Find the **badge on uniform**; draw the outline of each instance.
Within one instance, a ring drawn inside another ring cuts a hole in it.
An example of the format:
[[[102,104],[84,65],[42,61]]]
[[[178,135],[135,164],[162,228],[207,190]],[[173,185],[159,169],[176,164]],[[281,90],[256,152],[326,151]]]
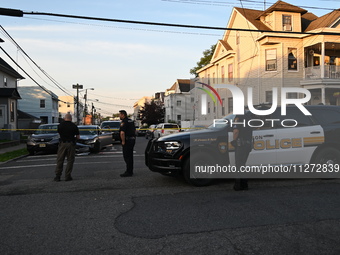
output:
[[[125,125],[124,124],[123,121],[120,125],[121,127]]]

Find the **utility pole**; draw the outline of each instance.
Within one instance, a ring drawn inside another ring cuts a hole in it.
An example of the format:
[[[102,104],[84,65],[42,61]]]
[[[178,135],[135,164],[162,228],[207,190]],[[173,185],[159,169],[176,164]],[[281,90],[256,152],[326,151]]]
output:
[[[77,106],[76,113],[77,111],[76,116],[76,124],[79,125],[79,89],[83,89],[83,85],[79,85],[78,83],[75,85],[73,85],[73,89],[77,89],[77,93],[76,102]]]

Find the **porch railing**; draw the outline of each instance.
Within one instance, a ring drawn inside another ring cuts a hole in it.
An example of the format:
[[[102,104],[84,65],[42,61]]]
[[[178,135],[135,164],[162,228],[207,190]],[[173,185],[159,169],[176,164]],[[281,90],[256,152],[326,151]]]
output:
[[[340,79],[340,66],[332,65],[325,65],[324,68],[324,74],[323,78],[326,79]],[[311,67],[306,67],[305,70],[305,79],[321,79],[321,66],[315,66]]]

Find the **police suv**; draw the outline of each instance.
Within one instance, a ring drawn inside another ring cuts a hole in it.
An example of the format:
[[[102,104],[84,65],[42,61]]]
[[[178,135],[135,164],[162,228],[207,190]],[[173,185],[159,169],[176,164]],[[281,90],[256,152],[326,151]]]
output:
[[[334,165],[340,163],[340,107],[334,106],[318,105],[314,106],[304,106],[312,115],[306,115],[297,107],[287,106],[285,116],[281,112],[281,107],[277,108],[271,115],[259,116],[252,115],[251,120],[245,125],[250,125],[253,129],[253,148],[247,160],[247,165],[289,165],[293,166],[309,164]],[[222,120],[217,121],[206,129],[190,132],[184,132],[150,140],[145,151],[145,163],[151,171],[158,172],[162,174],[174,176],[182,174],[188,183],[198,186],[210,185],[213,179],[197,177],[189,170],[195,165],[234,165],[234,148],[230,143],[232,139],[232,130],[230,125],[236,116],[232,114],[227,116]]]

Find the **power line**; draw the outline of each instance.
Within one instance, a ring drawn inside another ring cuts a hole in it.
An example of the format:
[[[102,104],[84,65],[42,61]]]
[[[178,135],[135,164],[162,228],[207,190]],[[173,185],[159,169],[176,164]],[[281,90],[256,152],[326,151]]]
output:
[[[125,20],[118,19],[104,18],[85,16],[72,15],[52,13],[38,12],[26,12],[16,9],[12,9],[0,8],[0,15],[3,15],[19,17],[23,17],[24,14],[30,15],[45,16],[51,16],[67,18],[80,19],[101,21],[123,23],[134,24],[156,26],[176,27],[196,29],[219,30],[241,31],[252,32],[265,32],[270,33],[293,34],[317,35],[340,35],[340,32],[316,32],[318,33],[310,32],[305,32],[283,31],[264,30],[248,29],[234,28],[218,27],[206,26],[194,25],[174,24],[170,23],[150,22],[145,21]]]
[[[65,90],[67,89],[63,87],[45,71],[24,51],[21,47],[12,37],[0,24],[0,27],[1,29],[14,45],[37,67],[49,80],[53,82],[57,87],[58,88],[65,93],[69,95],[71,95],[70,93]],[[41,78],[37,73],[36,74]]]
[[[23,71],[32,81],[47,93],[51,96],[55,98],[56,97],[51,93],[52,92],[48,90],[42,86],[32,77],[13,59],[0,45],[0,48],[13,63],[17,65],[17,67]],[[64,103],[68,103],[67,102],[60,100],[57,98],[56,98],[59,102],[60,101]]]
[[[231,2],[213,1],[209,1],[191,0],[163,0],[161,1],[178,3],[189,4],[204,5],[223,6],[230,6],[232,7],[239,4],[236,2]],[[330,10],[332,11],[336,9],[321,7],[311,6],[295,5],[302,8],[314,9],[325,10]],[[247,2],[244,4],[249,5],[263,5],[263,2],[259,1],[249,0],[245,0],[242,2]],[[268,4],[275,4],[275,2],[265,2]],[[333,1],[331,0],[324,0],[327,1]]]

